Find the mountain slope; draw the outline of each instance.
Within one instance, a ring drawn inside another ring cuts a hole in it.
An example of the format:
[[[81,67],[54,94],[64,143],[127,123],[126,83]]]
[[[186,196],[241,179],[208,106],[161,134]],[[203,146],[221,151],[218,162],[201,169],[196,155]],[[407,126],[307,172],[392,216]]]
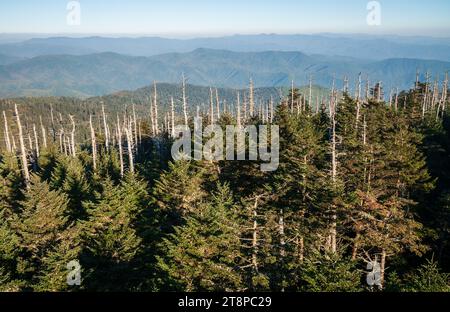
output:
[[[107,52],[111,52],[136,56],[151,56],[166,53],[185,53],[200,48],[232,50],[238,52],[260,52],[269,50],[282,51],[301,51],[308,54],[319,54],[332,56],[337,55],[376,60],[381,60],[389,58],[403,58],[432,59],[450,61],[450,40],[433,38],[389,36],[356,35],[332,34],[296,35],[259,34],[261,35],[239,35],[215,38],[171,39],[156,37],[124,38],[93,37],[79,38],[62,37],[44,38],[36,38],[17,43],[6,44],[0,45],[0,53],[21,57],[32,57],[53,54],[51,55],[63,54],[78,55]]]
[[[0,65],[6,65],[18,62],[22,60],[22,58],[12,56],[1,54],[0,55]]]
[[[297,84],[304,85],[308,83],[309,75],[313,76],[316,85],[330,86],[334,76],[339,81],[346,75],[352,82],[360,72],[372,82],[382,80],[386,88],[397,87],[401,89],[409,88],[415,78],[416,68],[423,72],[428,71],[433,74],[443,74],[450,69],[450,63],[445,62],[409,59],[392,59],[374,62],[341,57],[334,57],[314,55],[309,56],[300,52],[252,52],[246,53],[221,50],[199,49],[192,52],[179,54],[175,53],[148,57],[135,57],[109,53],[105,53],[80,56],[63,55],[38,57],[7,65],[0,66],[0,97],[36,95],[77,96],[85,97],[106,94],[126,89],[135,89],[147,85],[153,81],[172,83],[179,83],[183,72],[189,79],[189,83],[202,86],[213,86],[229,88],[244,88],[252,77],[256,87],[282,87],[289,86],[293,78]]]

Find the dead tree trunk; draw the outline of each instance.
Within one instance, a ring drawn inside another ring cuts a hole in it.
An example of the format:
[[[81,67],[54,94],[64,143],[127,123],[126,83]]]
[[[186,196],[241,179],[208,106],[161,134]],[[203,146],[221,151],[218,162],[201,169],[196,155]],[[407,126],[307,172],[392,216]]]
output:
[[[370,98],[370,81],[368,76],[366,83],[365,94],[365,101],[367,104]]]
[[[171,130],[171,137],[174,138],[175,136],[175,114],[174,99],[175,98],[171,97]],[[186,118],[185,117],[185,122],[186,122]],[[187,127],[187,124],[184,125]],[[186,115],[184,116],[187,117]]]
[[[309,93],[308,104],[311,109],[312,107],[312,76],[310,76],[309,83]]]
[[[42,121],[42,117],[40,115],[40,123],[42,135],[43,142],[43,146],[46,150],[48,146],[47,145],[47,139],[46,130],[44,126]]]
[[[106,149],[109,153],[109,136],[107,122],[107,118],[105,112],[104,106],[102,103],[102,109],[103,125],[104,129],[105,143]]]
[[[151,97],[148,99],[150,103],[150,117],[151,131],[151,135],[154,136],[156,135],[155,125],[154,110],[153,105],[153,101]]]
[[[285,256],[285,243],[286,245],[285,238],[285,231],[284,216],[283,209],[281,209],[280,212],[278,225],[279,225],[280,244],[280,255],[283,259]]]
[[[395,111],[399,110],[398,109],[398,98],[399,90],[397,87],[396,92],[396,93],[394,105]]]
[[[63,143],[64,137],[64,131],[62,127],[59,132],[59,140],[60,152],[63,153],[64,153],[64,141]]]
[[[331,122],[331,128],[332,132],[331,137],[332,142],[331,143],[331,167],[332,183],[334,188],[336,186],[337,172],[337,151],[336,144],[337,146],[336,125],[336,121],[335,117],[336,111],[336,107],[334,89],[333,87],[330,106]],[[331,217],[330,236],[331,252],[336,254],[337,248],[336,240],[337,232],[337,219],[336,208],[333,204],[331,207]]]
[[[121,178],[122,177],[124,176],[124,167],[123,156],[122,137],[122,132],[121,128],[120,119],[118,115],[117,116],[117,122],[118,136],[117,138],[119,150],[120,171]]]
[[[39,142],[38,136],[35,124],[33,124],[33,129],[35,144],[35,150],[36,162],[37,160],[38,159],[40,155]]]
[[[188,120],[187,105],[186,86],[186,82],[184,74],[183,73],[182,82],[182,92],[183,106],[184,120],[184,124],[187,129],[188,126]],[[172,100],[173,102],[173,99]]]
[[[426,118],[425,117],[427,103],[428,99],[429,87],[429,75],[427,71],[426,76],[425,89],[425,93],[422,104],[422,119]]]
[[[159,135],[159,124],[158,111],[157,94],[157,85],[155,80],[154,83],[154,103],[154,109],[155,133],[157,135]]]
[[[24,140],[22,126],[20,119],[19,113],[17,108],[17,104],[15,104],[15,111],[17,123],[19,134],[19,140],[21,155],[22,169],[24,174],[25,184],[29,187],[30,180],[30,176],[28,166],[27,153]]]
[[[210,118],[210,125],[214,125],[214,110],[213,93],[212,88],[210,88],[210,108],[209,112]]]
[[[241,116],[240,99],[240,95],[238,90],[237,94],[237,98],[236,107],[237,111],[236,112],[236,116],[237,126],[240,127],[241,127]]]
[[[445,113],[447,101],[448,91],[448,73],[446,73],[445,78],[443,85],[442,93],[440,103],[440,105],[442,113],[443,114]]]
[[[347,93],[348,95],[349,91],[349,78],[346,76],[344,76],[343,83],[343,93]]]
[[[137,145],[138,139],[137,122],[136,114],[135,110],[135,106],[133,102],[132,110],[133,116],[133,129],[134,133],[135,151],[137,155],[138,153],[138,143]]]
[[[249,111],[250,117],[253,117],[254,115],[255,106],[254,93],[254,88],[253,81],[254,80],[250,79],[249,94]]]
[[[244,124],[246,123],[248,115],[247,106],[247,99],[245,94],[244,92],[243,99],[243,106],[244,120]]]
[[[387,254],[385,249],[382,249],[381,255],[380,272],[381,289],[383,289],[384,286],[385,276],[386,260]]]
[[[134,163],[133,156],[132,141],[131,128],[130,130],[129,126],[125,126],[124,128],[126,135],[127,140],[127,144],[129,163],[129,169],[132,174],[134,174]]]
[[[92,152],[93,164],[93,170],[96,171],[97,167],[97,146],[96,141],[95,130],[93,126],[92,119],[92,115],[90,115],[90,120],[89,118],[91,137]]]
[[[270,113],[270,124],[274,123],[273,122],[274,112],[274,107],[273,98],[271,95],[270,100],[270,105],[269,103],[270,109],[269,107]]]
[[[220,104],[218,92],[218,91],[217,87],[215,90],[216,102],[217,119],[218,120],[220,120]]]
[[[71,121],[72,125],[71,138],[71,148],[72,156],[75,157],[76,157],[76,151],[75,136],[75,132],[76,128],[74,119],[72,115],[69,115],[69,117]],[[109,130],[108,131],[109,133]]]
[[[6,148],[9,154],[10,153],[12,152],[11,140],[10,142],[9,128],[7,119],[5,111],[3,111],[4,123],[4,128],[5,142]]]
[[[256,197],[253,209],[253,225],[252,232],[253,230],[252,239],[252,265],[255,272],[258,272],[258,223],[257,216],[258,216],[257,212],[259,197]]]
[[[51,122],[52,132],[53,142],[56,142],[56,130],[54,120],[53,107],[51,103],[50,106]]]

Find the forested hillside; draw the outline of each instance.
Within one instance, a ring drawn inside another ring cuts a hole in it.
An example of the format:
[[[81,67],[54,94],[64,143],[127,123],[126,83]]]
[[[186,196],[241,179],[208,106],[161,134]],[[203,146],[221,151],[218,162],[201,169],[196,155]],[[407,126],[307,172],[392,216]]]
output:
[[[65,132],[72,127],[69,115],[74,116],[77,124],[76,139],[80,144],[90,143],[89,119],[92,114],[93,122],[100,130],[103,122],[102,107],[103,105],[106,113],[114,119],[118,113],[121,117],[126,112],[131,114],[133,110],[143,119],[150,118],[150,103],[154,100],[155,84],[132,91],[122,91],[108,95],[84,99],[68,97],[29,97],[6,99],[0,99],[0,111],[5,111],[8,119],[12,118],[15,103],[19,105],[23,114],[22,122],[26,132],[33,133],[33,126],[41,127],[41,124],[55,132]],[[235,111],[236,97],[236,92],[240,92],[241,100],[245,101],[248,96],[248,88],[240,90],[204,87],[186,84],[186,97],[192,105],[187,108],[190,115],[195,115],[198,106],[201,112],[207,112],[211,98],[211,90],[214,102],[218,101],[225,111]],[[162,116],[169,113],[172,96],[174,100],[174,109],[176,113],[176,118],[180,118],[182,114],[182,83],[178,84],[156,83],[156,93],[159,111]],[[270,101],[278,102],[289,93],[290,88],[255,88],[253,92],[256,104],[261,105]],[[314,102],[314,108],[320,102],[324,101],[330,91],[312,84],[311,92]],[[4,133],[0,133],[0,146],[5,148]],[[309,94],[309,86],[299,87],[305,94]],[[13,119],[10,123],[14,128]]]
[[[185,95],[191,87],[183,84],[179,100],[172,102],[168,95],[146,89],[139,100],[126,93],[109,98],[115,104],[107,107],[107,98],[83,101],[68,99],[15,99],[2,103],[4,141],[0,166],[0,285],[1,291],[243,291],[450,291],[449,225],[450,221],[450,126],[447,79],[441,85],[417,82],[415,88],[393,94],[385,101],[381,84],[372,85],[364,91],[361,82],[352,93],[346,85],[340,90],[333,84],[326,97],[317,100],[308,89],[287,88],[290,92],[279,99],[257,101],[253,87],[235,93],[232,101],[210,89],[205,108],[194,98]],[[277,171],[261,172],[258,161],[172,161],[170,150],[176,136],[173,125],[180,123],[191,126],[195,115],[204,117],[206,124],[249,126],[267,124],[278,125],[280,130],[280,163]],[[68,263],[78,261],[81,267],[82,285],[70,286],[67,282]],[[368,271],[367,263],[380,262],[381,286],[369,286],[366,281]],[[58,121],[64,107],[65,111],[63,127]]]
[[[301,51],[308,54],[322,54],[330,56],[342,56],[376,60],[381,60],[391,58],[403,58],[432,59],[444,61],[450,61],[450,39],[442,37],[407,36],[358,34],[329,34],[273,34],[237,35],[222,37],[179,39],[159,37],[137,37],[95,36],[78,38],[74,37],[61,37],[39,38],[39,34],[34,34],[27,38],[20,39],[19,35],[15,34],[16,42],[1,43],[0,50],[5,54],[22,57],[32,57],[46,55],[59,55],[63,54],[78,55],[107,52],[138,56],[150,56],[167,53],[186,53],[199,48],[214,49],[223,49],[240,52],[289,51]],[[3,38],[0,33],[0,43]]]
[[[444,73],[450,70],[450,62],[435,60],[396,58],[377,61],[340,56],[308,55],[301,52],[266,51],[262,52],[236,52],[225,50],[197,49],[187,53],[171,53],[148,57],[124,55],[109,52],[83,55],[45,55],[0,66],[0,97],[37,96],[63,96],[84,97],[99,96],[119,91],[139,88],[153,81],[172,83],[180,83],[180,73],[184,73],[191,84],[208,87],[212,85],[224,88],[242,88],[251,76],[256,87],[286,87],[293,80],[302,85],[308,84],[311,76],[316,85],[330,86],[335,78],[342,81],[351,77],[357,77],[359,73],[374,83],[382,81],[387,92],[393,89],[407,89],[411,87],[411,79],[418,69],[423,80],[427,79],[426,74]]]

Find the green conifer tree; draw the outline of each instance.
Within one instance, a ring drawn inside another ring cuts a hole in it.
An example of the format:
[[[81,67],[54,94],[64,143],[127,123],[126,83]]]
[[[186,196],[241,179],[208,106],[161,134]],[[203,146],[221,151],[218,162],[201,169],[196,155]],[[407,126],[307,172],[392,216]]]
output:
[[[175,289],[187,291],[236,291],[243,290],[241,273],[239,269],[240,257],[240,228],[238,222],[236,210],[232,195],[227,185],[218,185],[218,189],[212,196],[211,201],[205,203],[193,214],[187,217],[184,225],[176,227],[174,232],[164,239],[162,245],[162,250],[167,250],[166,254],[159,258],[159,265],[167,274]]]

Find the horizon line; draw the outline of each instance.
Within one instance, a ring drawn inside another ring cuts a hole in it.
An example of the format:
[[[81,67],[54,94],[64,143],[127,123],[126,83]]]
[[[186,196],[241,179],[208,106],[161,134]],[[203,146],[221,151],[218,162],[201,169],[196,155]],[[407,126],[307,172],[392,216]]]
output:
[[[380,37],[430,38],[439,39],[450,39],[450,35],[436,35],[414,34],[384,33],[370,33],[348,32],[254,32],[248,33],[242,32],[238,33],[210,34],[193,33],[189,34],[175,33],[161,33],[157,34],[147,33],[141,33],[125,32],[121,33],[113,32],[82,32],[78,33],[72,32],[0,32],[0,36],[50,36],[44,38],[59,37],[65,37],[72,38],[76,37],[80,38],[93,37],[116,38],[124,37],[127,38],[153,38],[176,39],[218,38],[242,36],[316,36],[320,35],[325,36],[329,35],[336,36],[357,36]]]

